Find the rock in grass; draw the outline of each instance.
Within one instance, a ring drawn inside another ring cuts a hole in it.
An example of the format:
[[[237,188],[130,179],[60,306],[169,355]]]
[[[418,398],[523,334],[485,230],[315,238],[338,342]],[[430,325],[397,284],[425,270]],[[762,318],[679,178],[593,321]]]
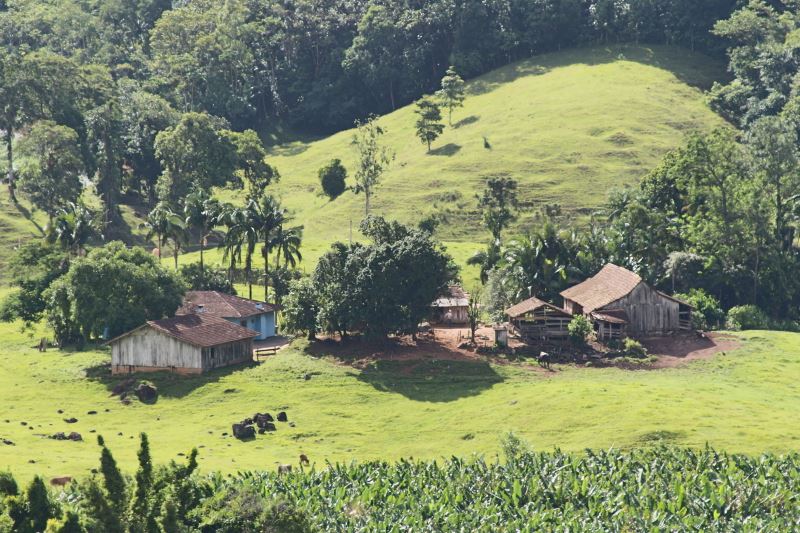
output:
[[[72,418],[66,418],[65,417],[64,422],[70,424],[77,423],[78,421],[78,419],[74,417],[70,417]]]
[[[277,416],[277,420],[280,422],[286,422],[289,420],[285,411],[280,411]]]
[[[233,424],[232,429],[233,434],[237,439],[242,440],[247,440],[255,438],[256,433],[253,427],[249,425],[237,424]]]
[[[144,403],[153,403],[157,400],[158,396],[158,392],[156,387],[152,385],[145,383],[140,383],[136,388],[134,392],[139,400]]]

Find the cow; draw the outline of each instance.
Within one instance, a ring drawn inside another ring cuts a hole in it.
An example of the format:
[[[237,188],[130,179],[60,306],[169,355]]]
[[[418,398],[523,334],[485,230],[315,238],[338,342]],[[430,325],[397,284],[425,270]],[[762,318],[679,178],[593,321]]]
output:
[[[551,355],[546,352],[541,351],[538,357],[537,361],[540,367],[544,368],[549,370],[551,363]]]
[[[278,469],[278,474],[281,475],[291,473],[292,469],[292,465],[286,464],[279,464]]]
[[[299,459],[300,464],[301,466],[304,465],[309,466],[310,464],[310,462],[306,454],[300,454]]]
[[[53,487],[54,486],[64,487],[72,481],[72,477],[68,476],[64,476],[60,477],[51,478],[50,483]]]

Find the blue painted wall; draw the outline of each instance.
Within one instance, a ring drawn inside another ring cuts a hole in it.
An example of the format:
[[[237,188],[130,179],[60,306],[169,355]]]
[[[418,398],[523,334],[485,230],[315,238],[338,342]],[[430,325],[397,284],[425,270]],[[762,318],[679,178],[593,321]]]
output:
[[[265,339],[276,336],[275,312],[272,311],[246,319],[246,327],[260,333],[256,340],[265,340]],[[238,325],[242,325],[243,319],[227,318],[226,320]]]

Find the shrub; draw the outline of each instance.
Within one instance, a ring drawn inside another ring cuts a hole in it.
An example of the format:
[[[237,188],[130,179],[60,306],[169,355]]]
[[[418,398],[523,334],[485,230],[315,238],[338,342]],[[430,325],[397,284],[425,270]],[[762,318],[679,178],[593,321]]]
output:
[[[642,358],[647,357],[647,351],[639,341],[630,338],[626,338],[623,342],[623,350],[626,355],[631,357]]]
[[[591,323],[588,318],[582,315],[579,315],[572,319],[572,320],[568,325],[568,331],[570,340],[577,345],[581,345],[585,344],[587,339],[593,328]]]
[[[10,472],[0,472],[0,497],[9,496],[14,496],[19,493],[18,486],[13,476]]]
[[[718,300],[701,289],[691,289],[688,293],[676,294],[675,297],[685,302],[695,308],[692,314],[692,325],[694,329],[705,330],[714,329],[719,327],[724,324],[725,318],[725,314]]]
[[[329,164],[321,168],[318,173],[323,191],[331,200],[335,199],[345,191],[346,187],[345,181],[347,176],[347,171],[339,159],[332,159]]]
[[[754,305],[745,305],[731,308],[728,312],[727,317],[727,328],[735,330],[766,329],[769,327],[769,320],[763,311]]]

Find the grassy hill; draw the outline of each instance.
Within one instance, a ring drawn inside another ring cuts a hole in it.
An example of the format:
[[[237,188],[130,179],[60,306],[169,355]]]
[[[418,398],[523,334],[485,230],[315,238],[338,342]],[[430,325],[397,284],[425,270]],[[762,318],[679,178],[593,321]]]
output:
[[[407,106],[380,119],[387,132],[385,142],[397,153],[374,198],[374,212],[412,223],[431,213],[444,213],[448,221],[440,227],[440,237],[449,241],[483,241],[485,237],[476,208],[475,194],[482,190],[488,176],[507,176],[520,181],[523,210],[520,225],[530,224],[531,212],[547,203],[559,203],[566,211],[583,214],[602,204],[610,188],[634,183],[658,163],[665,152],[679,145],[689,131],[707,129],[724,123],[705,104],[701,90],[723,75],[719,63],[682,49],[663,47],[613,47],[575,50],[537,57],[496,70],[469,83],[464,107],[454,112],[454,127],[448,127],[429,155],[414,134],[414,106]],[[348,169],[354,169],[355,151],[351,143],[353,131],[345,131],[319,141],[284,144],[273,148],[271,161],[283,175],[277,190],[314,239],[329,241],[349,238],[349,221],[356,223],[363,217],[364,199],[349,192],[332,202],[319,195],[317,170],[332,158],[340,158]]]
[[[752,453],[793,451],[800,445],[800,429],[795,420],[800,407],[800,334],[754,331],[738,335],[743,347],[683,367],[649,371],[557,366],[553,373],[540,371],[536,365],[475,360],[448,360],[437,351],[414,361],[386,360],[369,364],[349,364],[342,351],[323,343],[310,347],[301,340],[258,366],[221,369],[201,377],[177,377],[167,374],[146,376],[159,386],[160,396],[157,403],[124,405],[110,393],[123,379],[108,375],[109,353],[103,349],[75,353],[50,350],[42,355],[33,347],[41,332],[29,336],[19,332],[17,324],[1,324],[0,399],[0,467],[26,479],[36,473],[46,476],[81,475],[98,466],[97,434],[102,434],[127,472],[134,470],[139,432],[147,431],[156,462],[165,462],[198,446],[202,469],[229,472],[251,469],[274,470],[276,462],[296,463],[299,453],[305,453],[320,467],[326,461],[409,458],[427,459],[484,454],[493,459],[503,434],[513,430],[541,451],[557,446],[571,453],[585,449],[632,448],[662,442],[702,448],[707,442],[721,450]],[[276,432],[242,443],[229,436],[231,423],[264,411],[286,410],[295,427],[280,423]],[[59,441],[46,438],[55,432],[81,432],[84,442]]]

